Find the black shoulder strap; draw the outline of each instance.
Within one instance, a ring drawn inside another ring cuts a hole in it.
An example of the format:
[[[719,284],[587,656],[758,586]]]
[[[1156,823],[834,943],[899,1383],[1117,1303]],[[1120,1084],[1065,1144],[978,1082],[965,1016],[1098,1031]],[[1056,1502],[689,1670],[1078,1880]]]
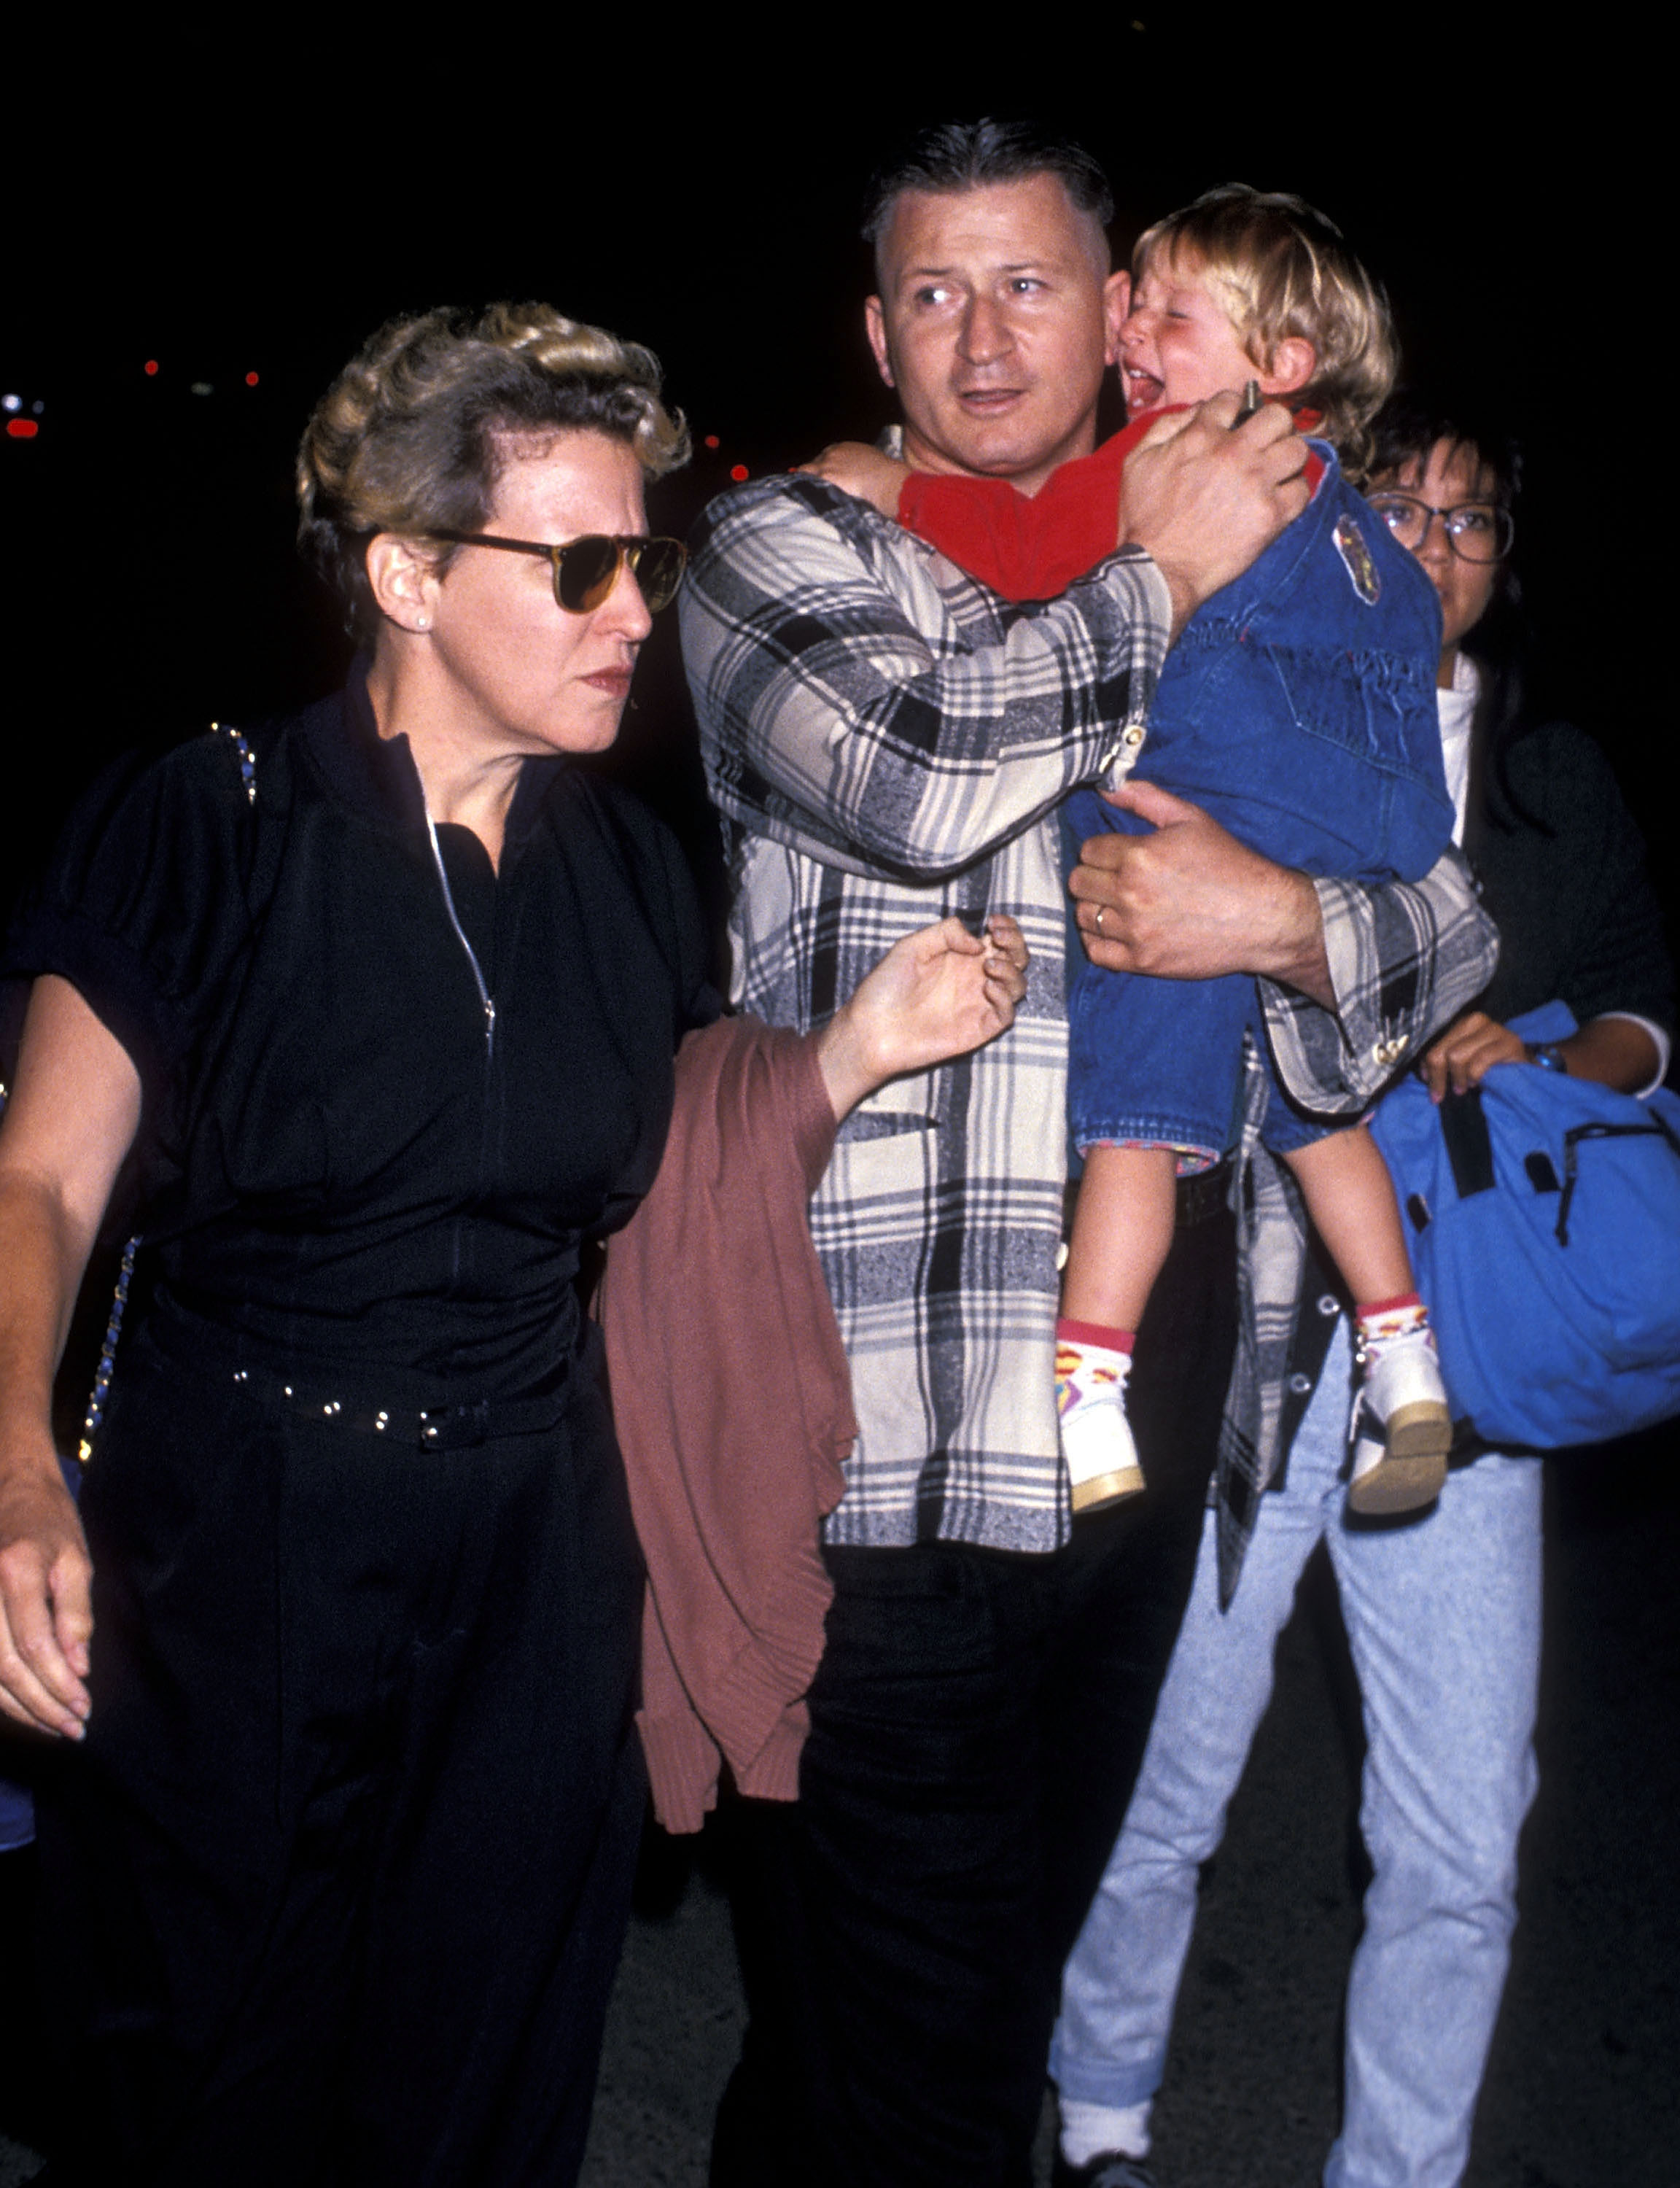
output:
[[[1460,1199],[1494,1188],[1495,1177],[1491,1137],[1479,1087],[1446,1095],[1440,1106],[1440,1119],[1444,1141]]]

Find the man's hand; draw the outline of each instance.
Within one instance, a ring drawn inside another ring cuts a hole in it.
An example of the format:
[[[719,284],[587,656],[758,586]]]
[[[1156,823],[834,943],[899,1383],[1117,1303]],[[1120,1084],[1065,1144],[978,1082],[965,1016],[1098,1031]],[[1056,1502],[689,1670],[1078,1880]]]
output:
[[[910,474],[910,466],[888,457],[868,444],[843,442],[826,447],[813,462],[796,467],[799,471],[821,478],[872,505],[890,519],[896,520],[901,488]]]
[[[1202,979],[1239,973],[1279,980],[1332,1009],[1334,1006],[1316,894],[1305,876],[1277,865],[1239,843],[1200,808],[1149,783],[1139,781],[1106,794],[1109,803],[1144,817],[1155,832],[1139,836],[1104,833],[1085,843],[1068,884],[1082,939],[1091,961],[1102,968],[1181,979]]]
[[[1308,451],[1282,404],[1266,403],[1232,431],[1238,398],[1221,393],[1189,411],[1160,419],[1126,460],[1121,486],[1119,542],[1144,546],[1165,577],[1172,596],[1175,636],[1203,601],[1240,574],[1281,530],[1306,507],[1310,494],[1303,477]]]
[[[11,1471],[0,1488],[0,1711],[31,1728],[80,1740],[91,1705],[86,1682],[93,1622],[90,1596],[92,1567],[75,1506],[55,1471],[49,1475],[40,1469]]]
[[[820,1036],[820,1058],[835,1116],[841,1119],[865,1097],[890,1079],[922,1069],[982,1046],[1008,1028],[1024,991],[1028,949],[1017,922],[1005,916],[992,916],[983,938],[975,936],[955,916],[902,939],[872,968]]]

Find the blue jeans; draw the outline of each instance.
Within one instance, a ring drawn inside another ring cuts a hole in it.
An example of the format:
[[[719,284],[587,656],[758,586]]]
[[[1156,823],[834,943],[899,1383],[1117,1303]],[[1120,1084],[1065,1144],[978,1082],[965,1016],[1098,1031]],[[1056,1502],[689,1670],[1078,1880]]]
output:
[[[1360,1821],[1374,1873],[1347,1996],[1344,2124],[1323,2174],[1325,2188],[1451,2188],[1464,2170],[1476,2097],[1507,1971],[1515,1910],[1516,1841],[1537,1783],[1533,1752],[1541,1610],[1541,1470],[1537,1462],[1491,1454],[1450,1475],[1437,1508],[1405,1527],[1354,1532],[1342,1524],[1350,1354],[1341,1329],[1290,1453],[1285,1488],[1266,1495],[1230,1612],[1219,1613],[1212,1521],[1207,1522],[1192,1596],[1158,1706],[1140,1779],[1097,1897],[1066,1971],[1051,2071],[1064,2097],[1122,2107],[1152,2098],[1162,2079],[1175,1999],[1194,1919],[1198,1864],[1214,1852],[1271,1689],[1273,1651],[1308,1554],[1327,1539],[1361,1687],[1368,1742]]]
[[[1190,1150],[1209,1162],[1236,1145],[1241,1133],[1243,1040],[1247,1033],[1266,1070],[1270,1091],[1260,1136],[1271,1153],[1283,1157],[1346,1125],[1350,1119],[1320,1125],[1293,1103],[1272,1069],[1263,1016],[1253,980],[1237,976],[1192,983],[1104,972],[1085,961],[1079,931],[1070,922],[1068,934],[1069,1049],[1068,1069],[1069,1136],[1077,1155],[1102,1142],[1156,1145]],[[1102,832],[1094,826],[1073,833],[1087,815],[1069,810],[1063,821],[1070,871],[1083,837]],[[1072,805],[1081,807],[1088,794],[1079,792]]]
[[[1435,684],[1440,644],[1439,609],[1428,580],[1340,477],[1333,457],[1312,504],[1243,573],[1198,610],[1168,656],[1134,774],[1197,803],[1244,843],[1275,861],[1312,873],[1378,881],[1421,879],[1450,843],[1453,815],[1443,781]],[[1240,977],[1189,984],[1099,971],[1080,956],[1070,978],[1069,1117],[1076,1148],[1102,1140],[1156,1140],[1217,1154],[1229,1146],[1245,1025],[1260,1026],[1253,982]],[[1106,832],[1147,832],[1147,825],[1082,790],[1063,809],[1065,845]],[[1321,1129],[1288,1108],[1274,1081],[1266,1141],[1282,1153],[1319,1136]]]

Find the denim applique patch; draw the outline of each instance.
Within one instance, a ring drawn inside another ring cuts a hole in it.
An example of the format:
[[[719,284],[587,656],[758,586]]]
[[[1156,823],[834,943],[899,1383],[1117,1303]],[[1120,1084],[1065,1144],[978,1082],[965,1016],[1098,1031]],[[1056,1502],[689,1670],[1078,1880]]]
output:
[[[1345,515],[1338,520],[1332,537],[1359,598],[1368,606],[1375,606],[1381,595],[1381,581],[1367,545],[1355,520]]]

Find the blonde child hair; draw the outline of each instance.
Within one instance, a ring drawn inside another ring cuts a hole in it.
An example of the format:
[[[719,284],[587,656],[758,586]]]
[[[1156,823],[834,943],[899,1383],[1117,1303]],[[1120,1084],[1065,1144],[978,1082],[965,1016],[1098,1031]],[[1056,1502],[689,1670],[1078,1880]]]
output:
[[[1176,271],[1199,275],[1221,305],[1256,368],[1265,372],[1280,341],[1295,336],[1311,342],[1317,362],[1311,381],[1291,395],[1292,403],[1322,413],[1322,433],[1338,448],[1345,471],[1357,484],[1369,468],[1372,420],[1395,384],[1399,353],[1387,295],[1347,246],[1339,228],[1299,196],[1232,183],[1213,189],[1147,229],[1136,243],[1131,264],[1134,279],[1141,279],[1152,261],[1162,259]]]

